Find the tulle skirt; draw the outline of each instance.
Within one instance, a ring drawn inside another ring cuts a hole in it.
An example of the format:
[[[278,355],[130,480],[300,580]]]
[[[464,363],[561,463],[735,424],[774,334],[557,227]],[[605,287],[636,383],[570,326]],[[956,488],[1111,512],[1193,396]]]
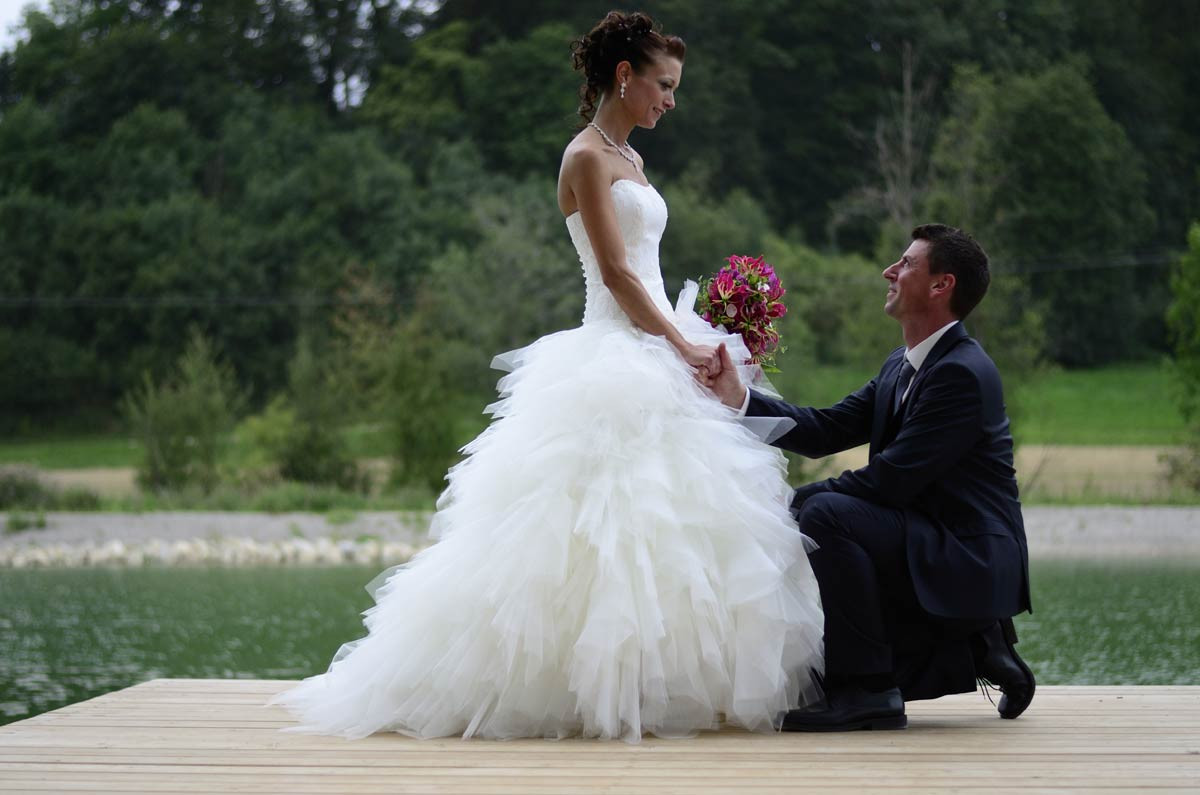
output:
[[[772,731],[786,710],[815,700],[822,661],[823,614],[807,554],[812,546],[790,520],[784,460],[695,381],[689,368],[665,341],[620,322],[604,321],[550,335],[497,359],[512,371],[499,381],[500,400],[487,408],[496,419],[464,449],[467,457],[450,471],[432,523],[435,544],[405,564],[384,572],[367,587],[376,603],[363,614],[368,635],[341,647],[328,670],[273,698],[301,722],[287,730],[357,737],[388,730],[423,738],[454,735],[495,738],[587,736],[635,741],[643,735],[686,736],[726,723],[760,731]],[[727,342],[735,357],[748,355],[739,338],[711,328],[691,312],[685,295],[675,320],[692,341]]]

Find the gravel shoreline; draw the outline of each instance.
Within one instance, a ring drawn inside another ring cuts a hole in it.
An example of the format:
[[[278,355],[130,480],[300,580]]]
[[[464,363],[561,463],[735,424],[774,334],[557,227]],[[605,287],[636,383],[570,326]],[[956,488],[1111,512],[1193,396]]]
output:
[[[136,514],[106,513],[45,513],[46,526],[0,535],[0,568],[13,567],[165,564],[169,565],[208,564],[228,565],[374,563],[388,564],[402,562],[427,545],[428,512],[363,512],[344,518],[304,513],[165,512]],[[1141,507],[1066,507],[1034,506],[1024,509],[1031,559],[1182,560],[1200,561],[1200,508],[1163,506]]]

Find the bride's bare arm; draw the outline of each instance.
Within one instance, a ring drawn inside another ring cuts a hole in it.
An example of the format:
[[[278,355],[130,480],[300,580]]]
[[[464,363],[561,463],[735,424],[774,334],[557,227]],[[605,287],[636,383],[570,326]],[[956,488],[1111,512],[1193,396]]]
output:
[[[624,246],[610,192],[612,180],[601,153],[588,149],[580,149],[568,155],[564,163],[561,177],[566,180],[574,196],[605,285],[612,294],[620,307],[638,327],[651,334],[664,337],[691,366],[703,367],[713,374],[720,371],[720,363],[714,347],[691,345],[655,304],[640,280],[628,265]]]

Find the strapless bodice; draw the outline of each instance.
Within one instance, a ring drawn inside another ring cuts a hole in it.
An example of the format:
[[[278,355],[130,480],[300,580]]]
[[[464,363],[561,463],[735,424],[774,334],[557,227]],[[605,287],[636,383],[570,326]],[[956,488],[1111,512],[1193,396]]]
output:
[[[623,178],[613,183],[610,189],[618,224],[624,241],[627,264],[641,281],[659,308],[669,315],[674,312],[666,295],[659,263],[659,245],[668,217],[666,204],[654,187]],[[631,323],[604,283],[598,263],[580,214],[576,212],[566,218],[566,224],[581,262],[586,284],[584,324],[601,321]]]

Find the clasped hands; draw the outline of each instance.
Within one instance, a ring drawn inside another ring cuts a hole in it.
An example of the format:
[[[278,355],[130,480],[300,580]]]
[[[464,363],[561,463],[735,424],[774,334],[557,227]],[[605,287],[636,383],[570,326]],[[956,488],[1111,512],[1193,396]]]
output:
[[[706,346],[693,346],[695,356],[689,355],[684,357],[695,370],[694,374],[697,381],[712,391],[723,403],[731,408],[739,409],[744,401],[746,388],[741,382],[736,367],[730,357],[725,344],[721,343],[716,349]]]

